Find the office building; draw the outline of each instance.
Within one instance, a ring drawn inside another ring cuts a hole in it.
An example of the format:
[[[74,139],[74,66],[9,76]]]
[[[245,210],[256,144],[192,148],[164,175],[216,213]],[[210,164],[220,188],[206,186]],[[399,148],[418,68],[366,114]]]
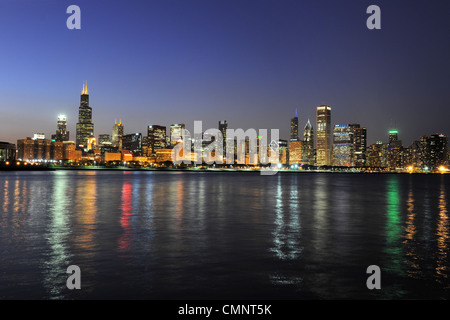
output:
[[[302,158],[303,150],[303,141],[298,140],[296,141],[292,141],[292,139],[289,143],[289,165],[293,165],[296,164],[298,165],[303,163],[303,156]]]
[[[311,166],[315,165],[314,152],[314,132],[312,124],[311,124],[309,118],[308,121],[304,128],[303,135],[303,163]]]
[[[383,143],[380,141],[378,141],[374,144],[370,145],[367,149],[368,166],[372,168],[381,168],[382,166],[383,147]]]
[[[64,141],[63,144],[63,160],[69,162],[78,162],[82,160],[82,151],[78,149],[76,149],[76,145],[74,141]]]
[[[122,150],[122,142],[124,131],[124,127],[121,121],[121,119],[119,123],[118,124],[116,120],[112,130],[112,136],[111,138],[112,146],[117,148],[120,150]]]
[[[289,151],[288,145],[288,141],[279,139],[278,142],[279,158],[279,162],[284,165],[288,164],[288,149]]]
[[[353,127],[353,166],[358,167],[363,167],[367,166],[366,152],[367,146],[367,127],[361,127],[358,125]]]
[[[88,144],[88,139],[94,136],[94,125],[92,122],[92,109],[89,105],[89,95],[87,87],[87,84],[83,84],[83,88],[80,100],[79,115],[79,120],[76,126],[76,145],[77,149],[82,149],[87,150]]]
[[[389,130],[389,149],[398,148],[400,148],[402,145],[402,141],[398,139],[398,130]]]
[[[448,137],[442,134],[434,134],[429,137],[429,165],[431,170],[435,170],[442,166],[448,166]]]
[[[296,111],[295,117],[292,118],[290,124],[290,141],[299,141],[299,132],[298,130],[299,126],[299,122],[297,112],[297,108]]]
[[[165,126],[155,125],[149,125],[147,129],[147,137],[146,141],[147,147],[147,155],[152,156],[156,155],[156,150],[166,148],[166,128]]]
[[[129,134],[123,135],[123,140],[122,144],[123,150],[126,150],[132,153],[133,156],[140,156],[142,151],[142,134],[140,133],[132,133],[134,134]]]
[[[0,162],[4,162],[11,161],[9,162],[15,161],[16,155],[16,146],[13,144],[6,142],[1,142],[0,140]]]
[[[227,122],[226,120],[221,120],[223,121],[219,121],[219,130],[222,134],[223,144],[223,149],[224,155],[226,152],[226,140],[227,134],[226,136],[226,131],[228,127]]]
[[[332,165],[340,167],[352,167],[353,165],[353,125],[347,124],[338,124],[334,126],[333,135],[333,158]]]
[[[65,115],[62,114],[58,116],[57,125],[57,129],[56,134],[52,135],[52,139],[56,141],[61,141],[59,142],[68,141],[69,139],[69,131],[67,131],[67,120]]]
[[[316,160],[317,166],[327,166],[331,165],[332,140],[331,125],[331,107],[326,105],[322,105],[317,107],[316,132]]]
[[[403,165],[405,157],[404,149],[402,143],[402,141],[398,139],[398,130],[389,130],[388,156],[387,166],[392,170],[395,169],[399,169],[403,167]]]
[[[100,134],[98,140],[98,145],[99,147],[112,146],[111,137],[109,134]]]
[[[172,124],[170,127],[170,144],[172,147],[175,146],[182,138],[184,128],[185,130],[185,125],[183,124]]]
[[[17,140],[17,159],[23,161],[48,161],[46,162],[63,160],[63,142],[47,139],[35,139],[27,138]]]

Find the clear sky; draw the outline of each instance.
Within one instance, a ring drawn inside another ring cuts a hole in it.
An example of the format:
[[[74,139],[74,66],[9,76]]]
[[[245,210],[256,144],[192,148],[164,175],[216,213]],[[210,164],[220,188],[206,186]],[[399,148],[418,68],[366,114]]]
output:
[[[194,120],[202,120],[206,129],[218,126],[218,120],[227,120],[230,128],[279,128],[281,138],[288,139],[290,119],[298,108],[301,129],[309,118],[315,127],[315,107],[325,103],[332,107],[332,124],[359,123],[368,129],[368,143],[388,139],[387,130],[395,126],[399,131],[399,137],[407,147],[413,139],[438,132],[450,135],[450,22],[450,2],[445,0],[412,1],[390,0],[310,0],[157,0],[153,1],[79,0],[0,0],[0,141],[13,142],[42,131],[48,137],[55,132],[58,113],[67,114],[71,140],[75,140],[75,130],[83,81],[87,80],[96,134],[110,133],[115,119],[122,119],[126,133],[141,132],[146,136],[146,126],[150,124],[169,125],[173,123],[185,123],[188,129],[192,129]],[[366,28],[367,8],[371,3],[381,7],[381,30],[370,30]],[[81,7],[81,30],[68,30],[66,8],[73,3]]]

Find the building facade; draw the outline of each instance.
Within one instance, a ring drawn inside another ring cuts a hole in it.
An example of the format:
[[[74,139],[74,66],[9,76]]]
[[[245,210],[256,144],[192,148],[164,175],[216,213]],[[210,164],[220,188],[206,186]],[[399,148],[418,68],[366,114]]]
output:
[[[221,120],[220,122],[219,120],[218,127],[219,131],[222,133],[222,137],[224,145],[225,147],[226,141],[226,130],[228,129],[228,125],[226,120]]]
[[[308,120],[308,121],[304,128],[303,137],[303,162],[308,165],[312,166],[315,165],[314,152],[314,131],[309,119]]]
[[[83,88],[80,100],[79,115],[79,120],[76,126],[76,147],[79,149],[87,149],[88,145],[88,139],[94,136],[94,125],[92,122],[92,109],[89,105],[89,96],[87,86],[87,84],[83,84]]]
[[[63,160],[63,142],[47,139],[35,139],[27,138],[23,139],[17,140],[17,159],[23,161],[37,162],[46,161],[56,161]]]
[[[290,141],[299,141],[299,122],[297,112],[297,108],[295,117],[292,118],[290,124]]]
[[[303,163],[303,141],[297,140],[299,141],[290,141],[289,144],[289,165],[295,165],[295,164],[299,165]]]
[[[123,150],[125,150],[130,151],[133,155],[134,156],[140,156],[142,151],[142,134],[140,133],[135,133],[131,134],[127,134],[123,136]]]
[[[150,156],[155,156],[156,154],[156,150],[166,148],[166,128],[165,126],[155,125],[149,125],[147,129],[147,154]]]
[[[52,135],[52,139],[54,139],[56,141],[61,141],[59,142],[68,141],[69,139],[69,131],[67,131],[67,119],[65,115],[60,115],[58,116],[57,125],[57,129],[56,134]]]
[[[398,139],[398,130],[389,130],[389,137],[387,161],[387,166],[392,170],[401,169],[404,165],[405,155],[405,151],[402,144],[402,141]]]
[[[353,167],[353,126],[349,124],[338,124],[334,126],[333,133],[333,158],[332,165],[340,167]]]
[[[172,147],[176,145],[178,142],[178,141],[182,139],[182,133],[184,128],[185,130],[185,125],[183,124],[172,124],[170,127],[170,144]]]
[[[0,140],[0,162],[4,162],[11,161],[9,162],[15,161],[16,155],[16,146],[13,144],[6,142],[1,142]]]
[[[358,167],[363,167],[367,166],[367,157],[366,153],[367,145],[367,127],[360,127],[359,125],[353,127],[353,166]]]
[[[317,107],[316,122],[316,162],[317,166],[327,166],[331,165],[332,142],[331,123],[331,107],[326,105],[322,105]]]
[[[429,166],[431,170],[435,170],[442,166],[448,166],[448,137],[442,134],[432,134],[429,139]]]
[[[112,134],[111,138],[112,146],[118,148],[118,150],[122,150],[122,141],[124,132],[124,128],[122,123],[120,119],[120,121],[118,124],[116,120],[112,130]]]

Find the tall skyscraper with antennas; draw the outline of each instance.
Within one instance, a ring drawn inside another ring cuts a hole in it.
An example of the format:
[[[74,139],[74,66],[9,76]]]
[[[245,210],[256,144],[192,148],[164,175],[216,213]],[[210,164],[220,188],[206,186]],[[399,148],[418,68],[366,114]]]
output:
[[[119,123],[117,123],[117,120],[116,120],[112,130],[112,146],[115,147],[116,147],[120,150],[122,150],[123,137],[124,133],[124,129],[121,119]]]
[[[94,125],[92,122],[92,109],[89,105],[89,95],[87,85],[87,83],[83,85],[83,89],[81,95],[79,110],[79,120],[76,126],[76,145],[77,149],[86,149],[88,146],[88,139],[94,137]]]

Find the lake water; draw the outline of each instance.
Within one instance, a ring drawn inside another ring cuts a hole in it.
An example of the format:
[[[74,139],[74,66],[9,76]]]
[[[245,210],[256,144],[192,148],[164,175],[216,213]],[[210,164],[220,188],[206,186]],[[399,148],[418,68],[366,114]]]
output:
[[[257,173],[105,171],[48,171],[44,172],[0,172],[0,299],[425,299],[450,299],[449,258],[450,227],[449,214],[450,175],[366,174],[311,173],[299,174],[279,173],[273,176],[262,176]],[[68,290],[66,268],[75,264],[81,269],[81,290]],[[366,285],[369,265],[378,265],[381,271],[381,290],[369,290]]]

